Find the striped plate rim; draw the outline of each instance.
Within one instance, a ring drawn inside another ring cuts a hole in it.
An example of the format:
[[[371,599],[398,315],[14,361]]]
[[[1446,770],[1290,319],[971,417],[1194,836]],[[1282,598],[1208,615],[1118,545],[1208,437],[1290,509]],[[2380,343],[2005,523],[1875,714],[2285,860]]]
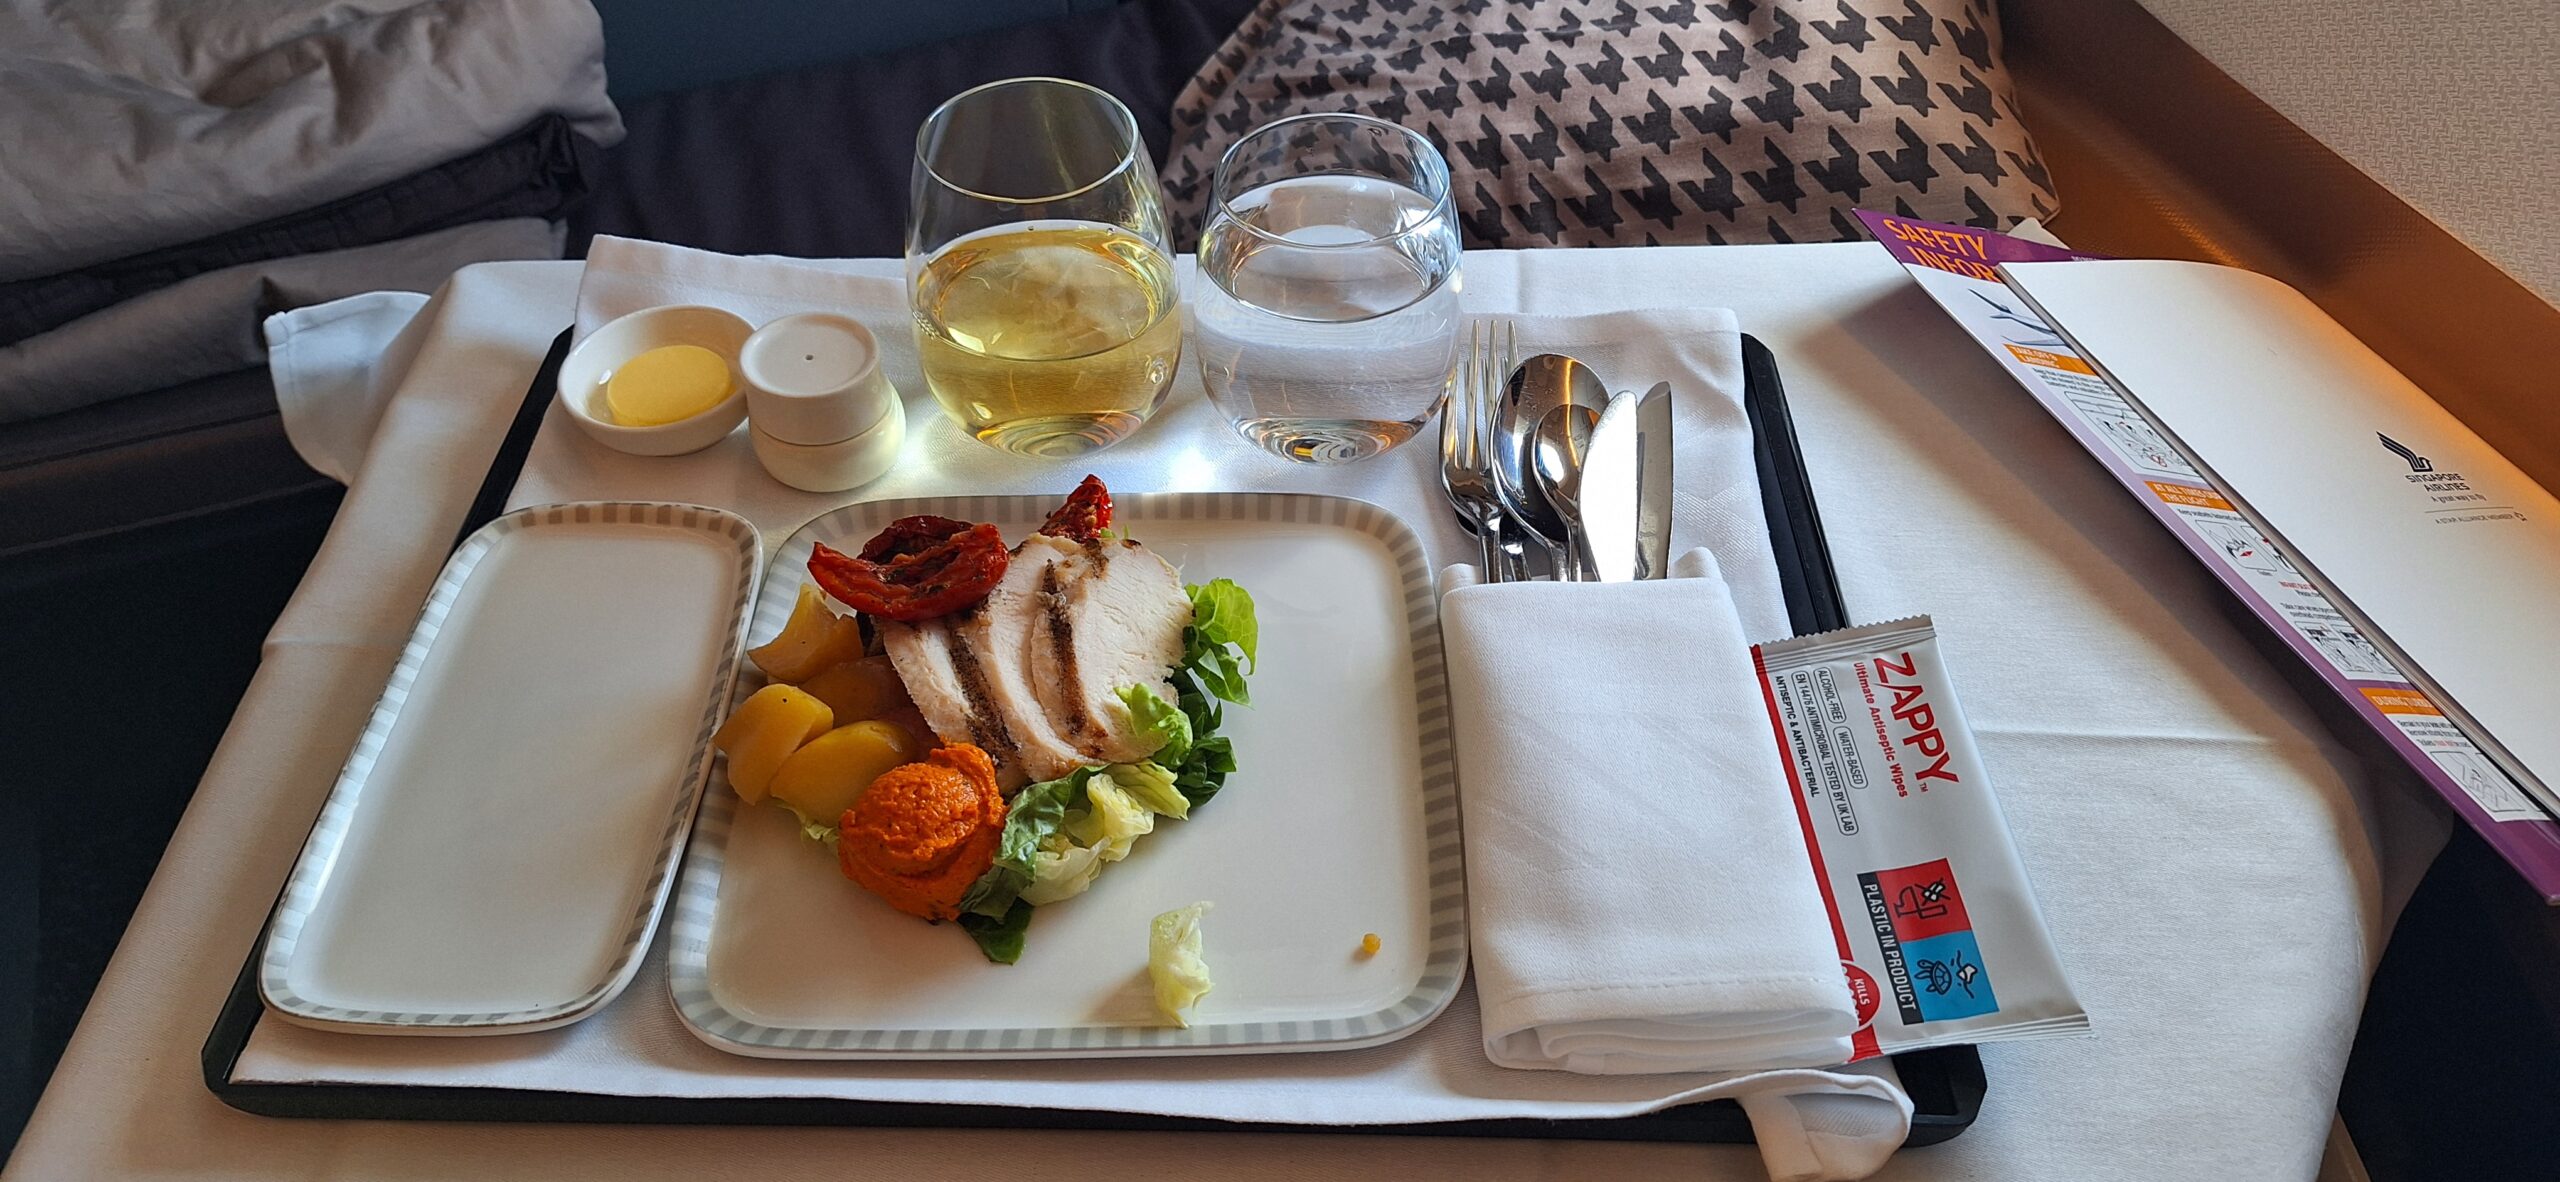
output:
[[[757,530],[744,517],[712,507],[664,502],[575,502],[527,507],[498,518],[467,538],[454,552],[429,592],[423,611],[304,845],[278,903],[260,959],[258,983],[264,1001],[278,1013],[307,1025],[411,1033],[499,1033],[562,1025],[590,1014],[618,995],[636,973],[664,907],[711,764],[711,736],[725,712],[743,641],[762,548]],[[343,842],[366,797],[370,774],[461,591],[488,555],[508,538],[525,531],[588,525],[641,525],[704,531],[732,543],[737,565],[727,612],[731,643],[705,695],[704,709],[682,774],[667,785],[668,809],[648,875],[606,971],[580,993],[539,1005],[499,1010],[369,1009],[335,1005],[299,994],[289,975],[306,926],[337,869]]]

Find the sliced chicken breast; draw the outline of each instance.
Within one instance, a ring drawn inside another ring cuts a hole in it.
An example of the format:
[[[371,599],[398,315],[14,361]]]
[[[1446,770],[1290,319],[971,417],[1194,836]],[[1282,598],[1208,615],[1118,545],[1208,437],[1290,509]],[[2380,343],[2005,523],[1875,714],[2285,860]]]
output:
[[[1134,541],[1085,544],[1078,562],[1055,564],[1041,582],[1042,617],[1028,653],[1029,677],[1055,730],[1074,748],[1081,764],[1133,762],[1154,754],[1155,741],[1135,736],[1120,690],[1142,684],[1169,702],[1174,696],[1166,674],[1183,658],[1183,634],[1194,612],[1175,569]]]
[[[1135,761],[1153,754],[1153,744],[1134,735],[1120,689],[1143,684],[1170,701],[1169,671],[1182,658],[1182,637],[1192,618],[1192,607],[1172,566],[1134,542],[1082,544],[1037,534],[1016,548],[1004,577],[981,604],[949,616],[913,623],[879,622],[883,644],[915,705],[943,742],[972,742],[996,762],[999,786],[1008,794],[1028,783],[1055,779],[1086,765]]]
[[[1016,745],[1010,761],[999,759],[1000,785],[1010,790],[1022,783],[1054,779],[1092,762],[1063,734],[1036,687],[1028,658],[1036,644],[1046,644],[1047,600],[1053,588],[1081,581],[1087,568],[1086,552],[1074,542],[1036,534],[1017,547],[1003,579],[978,607],[951,617],[953,638],[970,649],[984,673],[988,697]],[[1006,780],[1007,762],[1021,781]]]
[[[952,634],[953,616],[909,623],[876,621],[884,648],[917,709],[944,743],[971,743],[987,753],[998,767],[1000,786],[1008,790],[1023,783],[1019,776],[1008,782],[1003,779],[1006,769],[1018,766],[1017,743],[994,701],[988,678],[974,651]]]

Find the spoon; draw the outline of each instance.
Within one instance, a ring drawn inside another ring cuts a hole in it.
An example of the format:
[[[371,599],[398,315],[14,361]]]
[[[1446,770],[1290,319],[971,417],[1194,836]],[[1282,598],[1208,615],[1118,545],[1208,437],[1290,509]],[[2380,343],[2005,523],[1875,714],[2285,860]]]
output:
[[[1534,467],[1540,488],[1551,505],[1559,511],[1571,560],[1570,574],[1573,581],[1582,581],[1593,566],[1591,542],[1584,524],[1581,497],[1583,462],[1600,415],[1579,403],[1552,407],[1539,423],[1533,438]]]
[[[1562,577],[1571,566],[1564,522],[1537,484],[1532,455],[1536,430],[1549,411],[1563,405],[1587,407],[1595,416],[1608,400],[1608,390],[1596,373],[1573,357],[1541,353],[1523,360],[1511,373],[1497,418],[1494,463],[1499,493],[1516,520],[1548,550],[1554,570]]]

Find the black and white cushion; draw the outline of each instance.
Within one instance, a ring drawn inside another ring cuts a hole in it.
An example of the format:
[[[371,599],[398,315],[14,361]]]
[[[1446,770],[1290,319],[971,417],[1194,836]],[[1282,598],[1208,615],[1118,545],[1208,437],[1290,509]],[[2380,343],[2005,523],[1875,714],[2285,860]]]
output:
[[[1999,55],[2000,33],[1990,0],[1264,0],[1177,98],[1163,179],[1184,238],[1197,229],[1220,153],[1252,128],[1282,116],[1319,111],[1362,111],[1424,132],[1447,156],[1468,245],[1492,247],[1843,240],[1865,237],[1846,213],[1856,207],[1997,229],[2056,212],[2055,194],[2021,120]]]

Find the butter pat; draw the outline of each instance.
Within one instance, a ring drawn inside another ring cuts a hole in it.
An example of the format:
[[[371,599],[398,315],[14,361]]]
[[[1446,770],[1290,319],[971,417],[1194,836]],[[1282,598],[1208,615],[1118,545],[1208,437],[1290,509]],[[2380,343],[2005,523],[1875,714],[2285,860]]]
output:
[[[733,387],[729,365],[719,354],[698,345],[679,344],[649,349],[631,358],[615,371],[606,383],[605,402],[615,422],[624,426],[646,427],[678,422],[714,408],[731,394]]]

